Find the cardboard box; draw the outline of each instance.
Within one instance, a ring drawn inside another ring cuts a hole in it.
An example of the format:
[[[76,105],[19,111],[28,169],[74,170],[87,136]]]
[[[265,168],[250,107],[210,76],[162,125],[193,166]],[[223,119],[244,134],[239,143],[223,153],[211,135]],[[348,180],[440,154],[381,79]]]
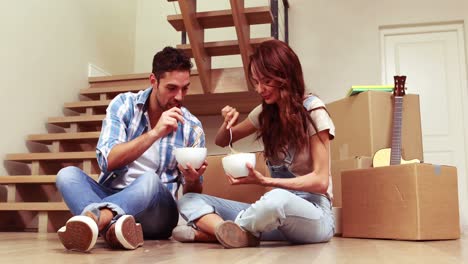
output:
[[[222,198],[232,200],[248,203],[253,203],[259,199],[263,194],[270,190],[270,188],[258,185],[232,185],[230,184],[222,166],[221,160],[225,155],[213,155],[207,157],[208,166],[204,174],[203,193],[206,194]],[[266,176],[269,176],[267,165],[261,152],[256,152],[256,169]]]
[[[335,139],[331,141],[331,160],[341,160],[351,158],[355,156],[365,156],[372,157],[378,150],[391,147],[393,111],[393,104],[392,93],[375,91],[369,91],[337,101],[327,104],[327,108],[336,127],[336,135]],[[418,95],[411,94],[403,96],[402,146],[402,155],[405,160],[416,159],[423,160],[423,152],[421,130],[419,99]]]
[[[340,207],[333,207],[332,210],[334,216],[335,230],[335,236],[340,236],[342,233],[342,208]]]
[[[344,160],[331,160],[331,172],[333,187],[333,206],[340,207],[342,206],[342,195],[341,172],[347,170],[366,168],[370,168],[372,165],[372,158],[368,157],[358,157],[360,156]]]
[[[376,168],[342,171],[343,203],[342,209],[343,237],[378,238],[412,240],[431,240],[456,239],[460,237],[459,211],[458,202],[457,173],[456,168],[451,166],[443,166],[419,163],[389,166]]]

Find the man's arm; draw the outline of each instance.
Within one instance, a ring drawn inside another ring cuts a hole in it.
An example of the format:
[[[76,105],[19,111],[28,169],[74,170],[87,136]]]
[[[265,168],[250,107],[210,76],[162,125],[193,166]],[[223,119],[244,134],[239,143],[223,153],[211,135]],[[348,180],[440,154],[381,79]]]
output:
[[[123,167],[137,159],[160,137],[153,129],[147,132],[128,142],[118,144],[113,147],[110,152],[107,159],[107,167],[108,171],[110,171]]]
[[[172,132],[177,130],[178,122],[184,123],[181,109],[174,107],[164,112],[163,112],[156,125],[151,130],[132,140],[131,141],[119,144],[113,147],[108,156],[108,170],[113,170],[124,166],[132,162],[138,158],[158,139],[163,137]]]

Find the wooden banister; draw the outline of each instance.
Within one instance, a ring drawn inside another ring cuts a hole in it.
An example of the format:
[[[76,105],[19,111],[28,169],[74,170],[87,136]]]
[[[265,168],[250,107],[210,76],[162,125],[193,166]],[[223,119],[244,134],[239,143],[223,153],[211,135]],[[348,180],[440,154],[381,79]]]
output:
[[[211,81],[211,57],[207,53],[203,45],[204,41],[204,30],[201,26],[196,18],[196,0],[178,0],[185,26],[191,45],[192,52],[194,57],[203,91],[207,94],[212,92]]]
[[[254,89],[252,85],[248,80],[247,76],[249,71],[248,67],[249,61],[249,57],[253,52],[253,48],[250,42],[250,26],[248,23],[247,18],[245,14],[244,7],[244,0],[230,0],[232,11],[233,18],[237,35],[239,48],[242,60],[244,71],[246,78],[246,84],[250,91],[253,91]]]

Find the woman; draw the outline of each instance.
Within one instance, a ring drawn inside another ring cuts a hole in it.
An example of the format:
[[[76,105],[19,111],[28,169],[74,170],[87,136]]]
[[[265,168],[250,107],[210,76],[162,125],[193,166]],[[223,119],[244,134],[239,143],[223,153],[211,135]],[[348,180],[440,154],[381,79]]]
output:
[[[227,177],[231,184],[257,184],[276,188],[268,192],[252,205],[201,194],[188,193],[178,201],[181,214],[188,222],[189,226],[180,226],[173,230],[173,238],[179,241],[219,241],[226,249],[259,245],[259,240],[285,240],[295,243],[313,243],[329,241],[334,233],[334,222],[331,203],[332,196],[331,187],[329,142],[334,136],[334,126],[322,101],[315,96],[306,93],[301,65],[297,56],[289,46],[279,40],[270,40],[262,43],[250,58],[249,79],[263,99],[262,104],[258,106],[242,122],[237,123],[239,114],[234,107],[226,106],[221,111],[224,121],[217,133],[215,143],[223,147],[229,145],[230,132],[234,141],[238,140],[254,133],[263,142],[265,155],[272,177],[265,177],[248,164],[249,176],[242,178]]]

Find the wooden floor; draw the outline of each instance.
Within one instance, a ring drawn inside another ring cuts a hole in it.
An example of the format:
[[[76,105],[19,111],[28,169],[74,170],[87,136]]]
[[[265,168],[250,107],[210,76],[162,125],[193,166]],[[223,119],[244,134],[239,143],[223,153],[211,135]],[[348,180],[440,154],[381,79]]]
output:
[[[132,264],[145,263],[206,263],[274,263],[289,264],[304,263],[311,264],[318,263],[322,264],[329,263],[360,263],[384,264],[389,263],[422,263],[426,264],[435,263],[439,264],[448,263],[468,263],[468,238],[465,234],[460,240],[425,242],[416,242],[385,240],[355,239],[334,237],[331,242],[322,244],[292,246],[287,244],[272,242],[262,243],[260,248],[224,249],[218,244],[185,244],[174,241],[146,241],[143,247],[133,251],[110,250],[106,246],[104,241],[99,240],[91,253],[81,253],[68,251],[63,248],[55,234],[19,233],[0,233],[0,263],[26,263],[37,264],[64,263],[68,264],[79,263],[128,263]]]

